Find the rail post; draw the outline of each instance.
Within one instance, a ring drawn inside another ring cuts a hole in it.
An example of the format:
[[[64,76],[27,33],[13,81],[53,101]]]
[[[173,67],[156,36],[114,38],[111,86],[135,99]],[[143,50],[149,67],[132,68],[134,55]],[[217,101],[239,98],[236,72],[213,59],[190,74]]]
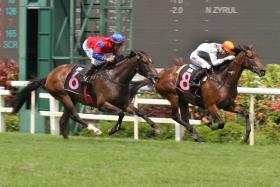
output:
[[[134,120],[134,139],[137,140],[139,139],[139,119],[137,115],[134,115],[135,119]],[[134,103],[133,101],[134,107],[138,108],[138,104],[137,99],[138,99],[137,94],[134,99]]]
[[[30,115],[30,132],[31,134],[35,134],[35,113],[36,103],[35,103],[36,101],[35,96],[36,98],[36,94],[35,91],[32,91],[31,94],[31,100]]]
[[[59,112],[59,104],[57,100],[53,97],[51,95],[50,100],[50,114],[51,112],[50,119],[50,133],[53,135],[59,135],[59,117],[58,117],[54,114],[57,112]]]
[[[184,134],[184,128],[179,123],[175,122],[175,140],[178,141],[182,141]]]
[[[250,115],[249,113],[250,125],[251,129],[249,141],[250,146],[253,146],[254,144],[254,95],[250,95],[250,109],[249,107]]]
[[[4,115],[4,111],[1,110],[0,113],[0,132],[5,132],[5,126]],[[4,95],[1,94],[0,97],[0,106],[1,108],[5,107],[5,102]],[[5,90],[1,89],[0,92],[1,90],[1,92]]]

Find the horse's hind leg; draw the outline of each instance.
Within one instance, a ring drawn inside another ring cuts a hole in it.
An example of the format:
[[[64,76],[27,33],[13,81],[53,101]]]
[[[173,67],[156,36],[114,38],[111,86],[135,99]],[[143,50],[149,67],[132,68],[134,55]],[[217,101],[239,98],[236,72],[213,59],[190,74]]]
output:
[[[69,95],[65,95],[61,97],[57,97],[58,100],[60,100],[64,107],[66,113],[68,113],[71,118],[75,121],[86,127],[90,130],[91,130],[97,135],[103,134],[102,133],[102,131],[94,126],[95,125],[90,124],[87,122],[81,119],[77,113],[75,109],[75,105],[73,101],[71,99]]]
[[[131,104],[126,108],[126,110],[127,112],[132,114],[136,114],[138,116],[142,118],[153,128],[154,128],[154,133],[156,134],[160,134],[160,128],[149,118],[144,114],[144,112],[135,107]]]
[[[171,105],[172,113],[172,119],[177,122],[181,125],[185,127],[191,134],[192,138],[196,141],[200,141],[197,133],[195,129],[190,125],[188,117],[188,112],[189,114],[188,107],[188,103],[183,102],[181,101],[179,102],[178,96],[173,94],[165,97],[166,98],[168,99]],[[183,115],[184,121],[181,117],[179,113],[179,107],[180,107],[181,112]]]
[[[179,101],[179,106],[181,117],[181,119],[186,123],[183,123],[183,126],[187,129],[188,129],[191,134],[192,138],[197,141],[201,141],[199,139],[199,137],[195,129],[190,125],[189,120],[189,107],[188,103],[181,101]],[[173,111],[172,112],[173,114]]]
[[[65,109],[61,118],[60,119],[60,123],[59,121],[60,125],[60,130],[61,134],[65,140],[66,139],[68,138],[67,123],[69,119],[70,115],[69,114]]]

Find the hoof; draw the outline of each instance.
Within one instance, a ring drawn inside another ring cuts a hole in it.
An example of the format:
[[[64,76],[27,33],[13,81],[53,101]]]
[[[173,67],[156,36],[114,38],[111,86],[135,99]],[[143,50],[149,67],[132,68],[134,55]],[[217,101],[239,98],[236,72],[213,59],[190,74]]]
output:
[[[68,139],[68,133],[66,132],[61,132],[61,134],[64,140],[65,138],[65,140]]]
[[[249,142],[248,141],[249,137],[244,136],[243,139],[243,144],[248,144]]]
[[[156,128],[154,131],[155,136],[156,135],[160,135],[161,133],[161,132],[160,128]]]
[[[93,131],[94,134],[97,135],[101,135],[102,133],[102,131],[94,126],[95,125],[89,124],[87,128],[88,130]]]
[[[193,140],[200,143],[201,141],[198,135],[197,134],[193,134],[192,136]]]
[[[68,140],[68,135],[66,136],[63,135],[63,139],[66,140]]]
[[[113,128],[112,128],[108,130],[108,134],[111,135],[112,135],[117,131]]]
[[[103,132],[99,129],[95,131],[94,134],[98,136],[102,134]]]
[[[211,130],[212,126],[212,122],[208,122],[210,123],[206,123],[206,126],[210,128]]]
[[[214,126],[210,126],[210,129],[213,130],[218,130],[219,129],[218,125]]]

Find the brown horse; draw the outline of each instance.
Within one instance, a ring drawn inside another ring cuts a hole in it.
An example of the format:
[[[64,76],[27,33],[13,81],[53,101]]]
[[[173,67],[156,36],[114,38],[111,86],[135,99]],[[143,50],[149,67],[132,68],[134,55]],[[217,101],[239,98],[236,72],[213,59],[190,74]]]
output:
[[[155,128],[155,124],[142,112],[136,108],[130,103],[132,95],[130,95],[130,83],[135,74],[138,73],[152,81],[154,84],[158,79],[158,74],[156,70],[153,66],[152,61],[149,55],[142,51],[138,51],[134,52],[131,52],[125,59],[118,63],[109,66],[105,69],[100,70],[97,74],[94,80],[91,81],[90,88],[90,95],[97,101],[90,107],[95,107],[102,111],[110,111],[116,113],[119,117],[116,124],[109,132],[110,136],[119,130],[124,116],[124,112],[133,113],[141,117],[148,122],[151,126]],[[32,91],[42,87],[55,98],[61,102],[64,107],[64,111],[60,121],[60,125],[61,133],[64,138],[68,138],[67,126],[67,122],[70,116],[75,121],[81,124],[91,130],[97,135],[102,133],[99,129],[80,118],[75,109],[75,106],[77,102],[87,105],[85,98],[64,90],[64,84],[67,76],[71,71],[74,66],[73,64],[66,64],[57,67],[48,74],[47,77],[37,80],[32,81],[29,85],[22,89],[20,93],[17,95],[12,104],[13,110],[12,114],[18,112],[28,97],[28,94]],[[137,90],[141,84],[137,83],[136,86]],[[156,128],[157,132],[160,130]],[[135,89],[133,92],[136,93]]]
[[[172,118],[177,122],[184,126],[188,130],[189,130],[194,140],[199,141],[198,135],[196,131],[189,123],[189,109],[188,107],[189,103],[206,109],[212,114],[213,120],[218,120],[218,125],[213,126],[211,121],[207,122],[207,126],[214,130],[220,129],[224,128],[224,122],[218,112],[218,108],[228,111],[240,114],[246,119],[246,132],[242,142],[247,142],[251,131],[248,113],[245,108],[235,103],[235,99],[237,95],[237,87],[238,81],[244,69],[254,72],[260,76],[265,76],[265,71],[264,66],[261,64],[259,56],[251,48],[246,46],[243,48],[240,47],[236,49],[236,58],[230,62],[226,62],[222,65],[219,66],[214,69],[214,73],[208,73],[207,80],[202,82],[197,96],[189,92],[180,92],[176,86],[176,80],[178,76],[177,70],[181,67],[178,66],[163,70],[160,74],[160,78],[159,82],[155,84],[156,91],[163,97],[167,99],[171,103],[172,113]]]

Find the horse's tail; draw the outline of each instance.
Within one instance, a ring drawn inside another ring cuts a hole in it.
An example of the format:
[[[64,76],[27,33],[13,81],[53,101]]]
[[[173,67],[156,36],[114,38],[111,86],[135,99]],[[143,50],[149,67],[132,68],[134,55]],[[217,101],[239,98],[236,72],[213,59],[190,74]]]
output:
[[[37,90],[37,89],[45,84],[46,78],[45,76],[45,78],[37,79],[32,80],[32,81],[18,93],[16,95],[14,99],[12,100],[11,105],[11,106],[13,109],[11,113],[12,114],[14,114],[18,112],[25,102],[30,96],[30,94],[33,90]]]
[[[182,57],[173,57],[171,61],[171,64],[177,66],[183,66],[181,65],[185,64]]]
[[[132,81],[129,85],[129,89],[130,99],[132,100],[135,96],[140,88],[145,86],[147,85],[151,85],[150,81],[146,79],[147,80],[136,81]]]

